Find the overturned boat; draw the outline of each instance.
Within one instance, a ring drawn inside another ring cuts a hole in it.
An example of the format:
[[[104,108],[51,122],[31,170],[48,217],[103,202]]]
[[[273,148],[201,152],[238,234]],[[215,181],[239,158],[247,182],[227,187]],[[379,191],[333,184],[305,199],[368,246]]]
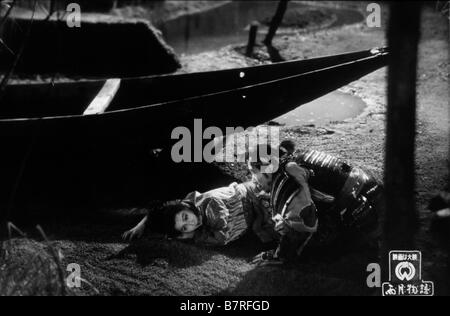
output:
[[[299,60],[245,68],[197,73],[118,79],[83,81],[66,83],[20,84],[9,84],[0,101],[0,143],[2,147],[1,167],[3,176],[1,180],[2,198],[9,201],[22,181],[35,180],[39,183],[64,181],[51,179],[50,174],[64,175],[64,180],[81,186],[90,180],[77,173],[78,181],[70,179],[74,169],[83,170],[90,174],[102,166],[119,167],[131,152],[170,146],[172,129],[180,126],[191,128],[195,119],[203,119],[203,126],[228,127],[249,127],[264,123],[356,80],[388,64],[388,53],[386,49],[374,49],[305,60]]]

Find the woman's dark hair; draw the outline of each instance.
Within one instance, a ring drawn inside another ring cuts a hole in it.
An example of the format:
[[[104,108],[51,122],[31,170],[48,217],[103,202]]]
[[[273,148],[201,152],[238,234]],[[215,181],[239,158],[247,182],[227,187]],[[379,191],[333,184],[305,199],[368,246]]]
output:
[[[190,201],[178,200],[173,200],[165,203],[157,207],[150,209],[148,213],[149,219],[149,227],[150,231],[166,235],[167,237],[174,238],[180,236],[181,232],[175,229],[175,216],[182,211],[187,209],[191,211],[198,217],[200,216],[200,212],[196,206]]]

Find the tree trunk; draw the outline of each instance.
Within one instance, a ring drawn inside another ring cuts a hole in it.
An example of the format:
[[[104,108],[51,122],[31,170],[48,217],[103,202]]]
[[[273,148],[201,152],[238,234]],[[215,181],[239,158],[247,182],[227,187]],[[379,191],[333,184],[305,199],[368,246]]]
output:
[[[270,24],[269,30],[264,41],[264,44],[268,46],[272,46],[272,42],[274,37],[275,36],[278,29],[282,22],[285,12],[286,12],[289,0],[280,0],[279,4],[278,5],[277,10]]]
[[[394,250],[405,250],[414,249],[414,242],[418,221],[415,205],[414,191],[415,187],[415,161],[416,85],[418,45],[420,33],[420,4],[416,2],[395,2],[390,5],[390,15],[388,31],[388,43],[390,50],[390,59],[388,75],[388,100],[386,154],[385,159],[385,212],[383,222],[383,230],[384,234],[382,252],[382,261],[387,260],[389,251]]]

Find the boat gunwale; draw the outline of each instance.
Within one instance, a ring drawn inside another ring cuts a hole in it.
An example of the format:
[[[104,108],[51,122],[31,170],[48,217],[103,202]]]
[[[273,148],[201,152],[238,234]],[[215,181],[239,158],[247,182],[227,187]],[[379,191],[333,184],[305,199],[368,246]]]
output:
[[[94,115],[88,117],[81,114],[71,115],[25,118],[0,119],[0,124],[3,123],[30,122],[60,120],[78,118],[92,119],[91,118],[111,116],[128,112],[139,110],[145,110],[150,108],[170,105],[176,103],[189,101],[207,97],[222,95],[234,92],[246,90],[256,87],[277,83],[324,71],[339,67],[388,55],[387,51],[381,51],[370,56],[331,66],[302,73],[290,76],[241,87],[233,89],[226,90],[184,98],[136,107],[133,108],[121,109]],[[237,68],[221,70],[199,72],[193,73],[171,74],[137,77],[130,77],[122,79],[122,82],[129,82],[133,80],[158,78],[172,76],[188,76],[194,74],[202,74],[232,71],[238,72],[249,68],[248,66],[243,68]],[[78,82],[65,82],[57,83],[63,85],[97,83],[107,82],[105,78],[101,80],[85,80]],[[279,63],[264,65],[258,65],[250,68],[273,66],[277,66],[281,64],[296,63],[306,60],[292,60]],[[373,49],[360,51],[336,55],[332,55],[314,58],[316,59],[342,56],[352,54],[372,51]],[[31,83],[35,85],[47,85],[50,83]],[[17,86],[30,84],[24,84],[21,83],[13,85]]]
[[[325,55],[316,57],[309,59],[300,59],[290,60],[267,64],[262,64],[249,67],[245,67],[224,69],[186,73],[178,73],[158,74],[145,76],[127,77],[121,77],[122,82],[141,80],[155,79],[169,77],[186,77],[195,74],[201,75],[223,73],[235,71],[243,71],[247,69],[252,69],[275,68],[281,65],[285,65],[297,63],[305,61],[310,61],[334,57],[336,58],[359,53],[369,53],[374,50],[382,50],[386,47],[375,47],[370,49],[337,54],[335,55]],[[103,79],[84,79],[76,81],[65,81],[54,83],[48,82],[15,83],[10,86],[19,86],[23,85],[26,86],[31,85],[38,86],[40,85],[45,86],[50,84],[59,85],[64,85],[96,83],[106,82],[110,78],[105,78]],[[373,54],[364,58],[376,56],[382,53],[371,53]]]

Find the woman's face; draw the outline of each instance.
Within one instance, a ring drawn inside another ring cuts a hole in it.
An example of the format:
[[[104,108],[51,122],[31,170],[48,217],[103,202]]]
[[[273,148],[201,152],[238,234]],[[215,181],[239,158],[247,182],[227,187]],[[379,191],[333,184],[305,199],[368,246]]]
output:
[[[271,188],[273,176],[272,174],[259,173],[255,175],[257,179],[262,188],[262,190],[266,192],[270,192],[271,190]]]
[[[175,219],[175,229],[180,232],[184,234],[192,233],[193,232],[198,228],[201,226],[201,221],[191,210],[187,209],[176,214]]]

